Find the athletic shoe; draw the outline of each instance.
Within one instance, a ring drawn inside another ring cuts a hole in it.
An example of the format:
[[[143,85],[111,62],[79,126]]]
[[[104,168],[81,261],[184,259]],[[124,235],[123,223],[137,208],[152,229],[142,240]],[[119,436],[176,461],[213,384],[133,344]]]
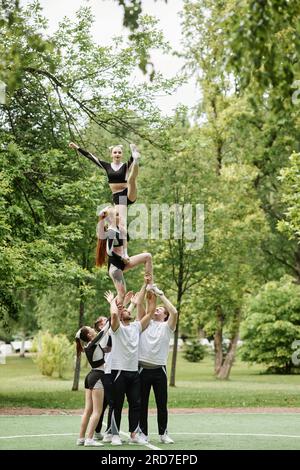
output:
[[[160,435],[160,442],[166,444],[171,444],[175,442],[169,437],[167,433],[163,434],[165,435]]]
[[[149,437],[144,434],[145,433],[140,432],[139,434],[139,438],[140,437],[146,441],[147,443],[151,441],[150,440]]]
[[[79,446],[84,446],[85,442],[85,438],[78,438],[76,442],[76,445]]]
[[[120,435],[112,435],[111,444],[114,445],[122,445],[122,442],[119,436]]]
[[[156,284],[148,284],[146,288],[146,290],[151,292],[155,294],[156,296],[160,296],[164,294],[163,291],[158,288]]]
[[[93,439],[86,439],[84,445],[85,446],[102,446],[104,445],[100,442]]]
[[[94,440],[99,441],[101,441],[103,438],[103,434],[102,436],[101,432],[95,432],[94,435]]]
[[[135,144],[130,144],[131,154],[134,161],[138,163],[140,158],[140,154]]]
[[[145,440],[142,436],[137,434],[134,438],[130,437],[128,442],[129,444],[146,445],[148,444],[147,440]]]
[[[112,441],[112,436],[113,438],[112,434],[106,433],[105,432],[103,438],[102,442],[105,443],[107,443]]]

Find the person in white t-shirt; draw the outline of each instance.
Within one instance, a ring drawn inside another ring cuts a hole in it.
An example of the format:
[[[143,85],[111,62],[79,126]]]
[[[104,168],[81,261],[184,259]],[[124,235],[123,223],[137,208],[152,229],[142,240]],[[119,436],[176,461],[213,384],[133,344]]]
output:
[[[111,364],[111,372],[113,388],[113,403],[112,424],[111,428],[112,436],[111,445],[123,445],[119,435],[122,410],[126,394],[129,410],[128,409],[129,428],[130,436],[129,443],[144,445],[148,443],[139,435],[139,424],[141,400],[140,389],[140,376],[138,370],[138,353],[139,339],[141,332],[147,328],[151,319],[151,313],[147,314],[139,321],[132,321],[131,310],[125,308],[114,298],[111,302],[111,333],[112,341]],[[107,293],[107,301],[112,293]]]
[[[178,316],[177,310],[156,285],[154,285],[148,290],[159,297],[163,305],[156,307],[156,298],[155,296],[154,315],[147,329],[143,331],[140,337],[139,348],[139,368],[141,383],[141,397],[140,436],[147,441],[148,439],[148,406],[151,387],[153,387],[154,394],[157,407],[157,413],[158,431],[161,442],[169,444],[174,442],[168,435],[167,429],[168,417],[167,402],[168,398],[166,365],[169,351],[169,343],[172,335],[176,328]],[[138,306],[139,318],[142,318],[146,313],[142,306],[143,298],[139,296],[139,304]],[[154,307],[148,307],[151,311]]]

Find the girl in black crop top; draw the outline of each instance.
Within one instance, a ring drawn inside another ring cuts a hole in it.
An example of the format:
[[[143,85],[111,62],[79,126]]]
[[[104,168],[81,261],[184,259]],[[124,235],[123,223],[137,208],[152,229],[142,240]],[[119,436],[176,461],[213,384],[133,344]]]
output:
[[[109,336],[108,331],[110,327],[110,322],[108,321],[98,334],[94,329],[87,326],[80,328],[75,337],[76,341],[78,357],[84,351],[92,369],[85,378],[85,409],[82,417],[79,438],[76,445],[95,446],[104,445],[93,439],[95,429],[98,423],[102,410],[104,395],[104,390],[102,382],[104,374],[104,356]],[[87,438],[85,436],[87,431]]]
[[[138,174],[138,167],[140,156],[136,146],[134,144],[130,144],[131,152],[131,157],[127,162],[123,163],[121,161],[123,154],[123,146],[119,145],[110,147],[112,162],[110,163],[100,159],[91,153],[81,148],[76,143],[70,142],[69,147],[79,151],[80,153],[91,161],[101,169],[106,172],[113,195],[113,202],[117,205],[124,205],[126,206],[135,202],[137,195],[136,181]]]
[[[125,228],[127,217],[127,206],[134,203],[137,197],[137,190],[136,181],[138,174],[138,168],[140,156],[136,146],[130,143],[131,157],[126,163],[121,163],[123,152],[122,145],[112,146],[110,149],[113,162],[111,163],[101,160],[89,152],[81,148],[76,143],[70,142],[69,147],[77,150],[96,165],[106,172],[112,193],[113,204],[118,207],[121,223],[124,228],[124,258],[129,259],[127,251],[127,229]]]

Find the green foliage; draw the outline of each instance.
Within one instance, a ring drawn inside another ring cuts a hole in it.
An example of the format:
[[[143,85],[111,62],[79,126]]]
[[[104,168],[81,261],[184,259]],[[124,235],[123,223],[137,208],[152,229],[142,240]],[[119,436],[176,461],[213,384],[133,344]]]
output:
[[[246,311],[246,317],[243,327],[241,336],[244,341],[241,351],[243,360],[253,363],[265,364],[271,371],[276,372],[290,373],[293,367],[291,357],[293,352],[292,345],[293,341],[300,338],[300,286],[294,283],[292,278],[287,276],[278,281],[270,282],[263,286],[256,296],[249,299]]]
[[[282,183],[282,200],[285,205],[284,219],[278,222],[278,229],[284,233],[288,234],[289,237],[296,239],[299,244],[300,236],[300,153],[293,153],[289,159],[289,165],[281,170],[279,179]]]
[[[74,355],[74,348],[70,343],[65,335],[52,335],[48,332],[41,332],[34,338],[33,351],[37,351],[37,355],[35,361],[39,369],[42,374],[50,377],[55,373],[57,373],[59,378],[63,378],[71,363]]]
[[[200,344],[199,340],[195,339],[185,344],[184,357],[188,362],[199,362],[204,359],[205,355],[205,347]]]

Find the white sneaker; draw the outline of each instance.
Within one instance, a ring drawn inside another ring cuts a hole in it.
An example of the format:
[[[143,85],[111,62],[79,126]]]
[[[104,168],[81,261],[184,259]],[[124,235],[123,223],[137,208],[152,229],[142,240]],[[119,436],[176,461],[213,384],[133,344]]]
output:
[[[94,440],[99,441],[103,439],[103,435],[99,432],[100,433],[96,432],[94,434]]]
[[[140,435],[136,435],[134,438],[130,437],[128,442],[129,444],[146,445],[148,444],[147,440],[146,440]]]
[[[164,435],[160,435],[160,442],[166,444],[173,444],[174,442],[168,435],[166,432]]]
[[[156,284],[148,284],[146,288],[146,290],[152,292],[156,295],[159,296],[164,294],[163,291],[158,288]]]
[[[112,436],[113,438],[112,434],[106,433],[105,432],[103,438],[102,442],[105,443],[107,443],[112,441]]]
[[[120,435],[112,435],[111,444],[114,445],[122,445],[122,442],[119,436]]]
[[[151,441],[150,440],[148,436],[147,436],[142,432],[140,432],[139,435],[140,438],[144,439],[147,443]]]
[[[138,163],[140,159],[140,154],[138,150],[136,145],[134,144],[130,144],[131,153],[132,157],[134,160],[134,161]]]
[[[84,446],[85,442],[85,438],[78,438],[76,442],[76,445],[79,446]]]
[[[93,439],[86,439],[84,443],[84,446],[102,446],[104,445],[100,442]]]

